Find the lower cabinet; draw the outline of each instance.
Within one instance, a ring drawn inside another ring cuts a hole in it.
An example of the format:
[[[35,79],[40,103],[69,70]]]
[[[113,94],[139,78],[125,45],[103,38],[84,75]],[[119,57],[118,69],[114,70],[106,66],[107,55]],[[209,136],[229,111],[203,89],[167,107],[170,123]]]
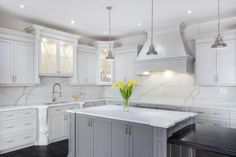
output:
[[[77,105],[66,105],[64,106],[49,107],[48,112],[48,126],[49,142],[51,143],[66,139],[68,138],[69,130],[69,122],[68,115],[66,112],[66,110],[71,109],[75,109],[80,107]]]
[[[144,125],[119,121],[100,118],[88,116],[76,115],[76,134],[77,132],[76,141],[76,157],[136,157],[152,157],[152,144],[153,146],[152,137],[152,127]]]
[[[77,116],[76,125],[76,131],[78,134],[76,137],[76,156],[79,157],[108,157],[108,145],[109,147],[108,140],[108,127],[109,125],[108,120],[100,118],[94,118],[87,116]]]
[[[37,132],[36,130],[37,122],[36,118],[37,114],[36,109],[23,109],[21,110],[16,110],[0,112],[0,154],[8,152],[30,146],[35,145],[36,141],[36,136]]]

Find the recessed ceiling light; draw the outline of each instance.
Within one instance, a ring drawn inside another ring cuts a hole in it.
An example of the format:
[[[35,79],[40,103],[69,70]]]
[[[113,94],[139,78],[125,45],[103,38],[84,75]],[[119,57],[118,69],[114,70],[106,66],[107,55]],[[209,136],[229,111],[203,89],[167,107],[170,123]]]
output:
[[[142,24],[139,22],[136,24],[140,27]]]
[[[74,20],[70,20],[72,21],[69,23],[74,24],[75,24],[75,21]]]
[[[190,10],[186,13],[191,14],[192,14],[192,11]]]
[[[21,3],[20,8],[24,9],[26,7],[22,4]]]

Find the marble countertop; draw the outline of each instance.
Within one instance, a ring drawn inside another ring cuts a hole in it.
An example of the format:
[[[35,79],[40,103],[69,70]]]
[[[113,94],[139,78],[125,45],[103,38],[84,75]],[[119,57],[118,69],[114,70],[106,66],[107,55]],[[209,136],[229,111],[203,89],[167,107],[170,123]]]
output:
[[[61,106],[77,104],[80,106],[80,109],[84,103],[91,102],[102,101],[105,99],[85,99],[83,100],[75,101],[71,101],[60,103],[51,104],[49,103],[31,104],[23,105],[24,104],[20,105],[4,105],[0,106],[0,112],[6,111],[17,110],[23,109],[36,108],[47,108],[52,107]]]
[[[80,109],[68,110],[69,113],[73,113],[86,115],[99,117],[112,119],[117,120],[132,122],[137,123],[144,124],[156,127],[167,128],[169,128],[180,122],[192,117],[194,117],[197,115],[196,113],[186,112],[169,111],[154,109],[140,108],[134,107],[130,107],[130,111],[128,112],[124,112],[123,110],[123,106],[115,105],[104,105],[106,106],[101,106],[97,107]]]

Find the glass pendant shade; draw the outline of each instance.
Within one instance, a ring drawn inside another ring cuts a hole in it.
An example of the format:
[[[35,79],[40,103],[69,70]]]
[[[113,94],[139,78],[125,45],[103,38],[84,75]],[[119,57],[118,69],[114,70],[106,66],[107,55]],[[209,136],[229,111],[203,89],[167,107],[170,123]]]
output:
[[[147,53],[147,55],[158,55],[157,50],[156,52],[155,48],[153,44],[151,44]]]
[[[106,58],[107,59],[114,60],[114,57],[111,50],[110,51],[109,49],[108,54]]]
[[[226,48],[227,46],[227,45],[223,40],[220,34],[219,33],[213,45],[212,44],[212,48],[218,49],[221,48]]]
[[[216,49],[220,49],[228,47],[226,46],[228,45],[224,42],[220,32],[221,25],[220,20],[220,0],[218,0],[218,34],[215,41],[212,46],[211,48]]]
[[[154,7],[153,4],[153,0],[152,0],[152,4],[151,7],[152,5],[151,12],[151,44],[147,53],[147,55],[158,55],[157,50],[156,52],[155,47],[153,41],[153,12],[154,14],[153,7]]]
[[[114,60],[114,58],[111,48],[111,12],[112,6],[109,6],[105,8],[108,10],[109,14],[109,41],[110,41],[108,54],[106,58],[106,59],[113,60]]]

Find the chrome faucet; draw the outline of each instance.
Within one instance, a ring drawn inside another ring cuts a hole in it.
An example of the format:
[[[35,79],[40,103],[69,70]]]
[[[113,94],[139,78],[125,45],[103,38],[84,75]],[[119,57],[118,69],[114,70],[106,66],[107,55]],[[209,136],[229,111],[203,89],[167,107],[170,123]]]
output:
[[[58,93],[59,93],[59,97],[61,97],[61,85],[59,83],[55,83],[53,86],[52,95],[52,101],[53,103],[57,101],[56,100],[55,94]],[[58,86],[60,91],[59,92],[55,92],[55,87]]]

